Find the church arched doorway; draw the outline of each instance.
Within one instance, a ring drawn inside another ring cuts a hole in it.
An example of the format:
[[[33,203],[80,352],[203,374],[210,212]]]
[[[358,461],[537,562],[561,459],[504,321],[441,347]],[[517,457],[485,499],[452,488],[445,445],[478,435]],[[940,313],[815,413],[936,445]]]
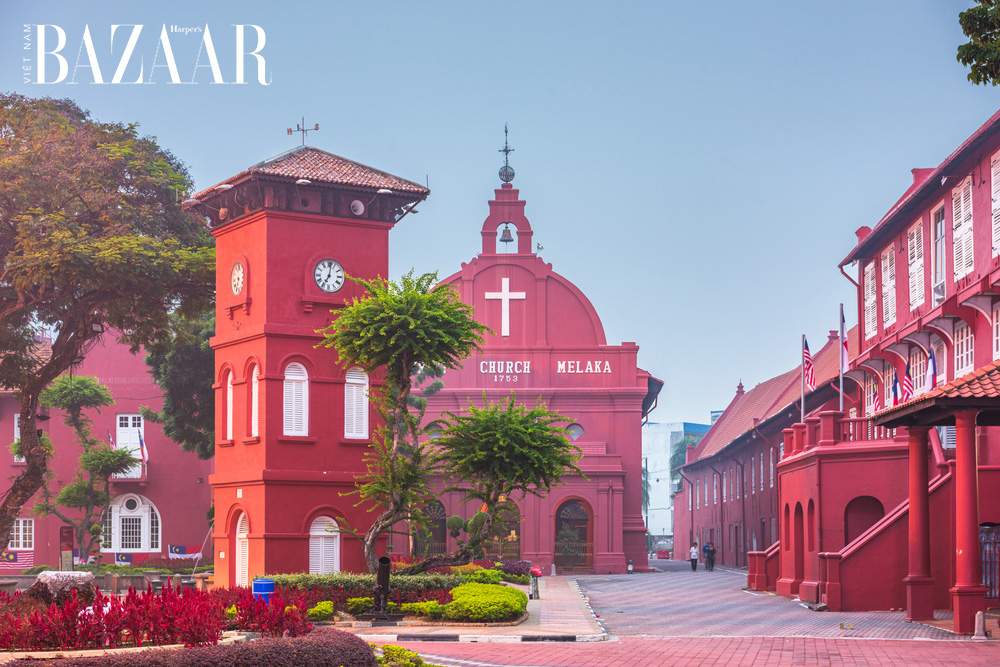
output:
[[[558,571],[593,571],[593,528],[592,513],[588,505],[581,500],[573,499],[562,503],[557,510],[555,520],[554,562]]]

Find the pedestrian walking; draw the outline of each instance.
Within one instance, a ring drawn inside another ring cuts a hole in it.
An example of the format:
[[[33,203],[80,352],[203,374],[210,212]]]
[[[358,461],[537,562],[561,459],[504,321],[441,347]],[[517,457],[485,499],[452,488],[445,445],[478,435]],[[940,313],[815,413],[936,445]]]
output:
[[[708,571],[714,571],[715,559],[716,551],[714,543],[710,542],[706,544],[705,555],[705,566]]]
[[[695,542],[693,542],[690,551],[690,559],[692,571],[697,571],[697,566],[699,553],[698,548],[698,544]]]

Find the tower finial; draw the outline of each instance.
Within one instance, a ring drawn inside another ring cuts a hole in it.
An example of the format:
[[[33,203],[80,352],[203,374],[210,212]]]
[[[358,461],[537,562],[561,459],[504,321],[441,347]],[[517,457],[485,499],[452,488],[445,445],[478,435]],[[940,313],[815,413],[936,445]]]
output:
[[[508,126],[505,122],[505,145],[498,151],[504,153],[505,157],[504,166],[499,171],[499,178],[505,183],[510,183],[513,179],[515,175],[514,169],[509,166],[509,153],[514,152],[514,149],[509,147],[508,136]]]

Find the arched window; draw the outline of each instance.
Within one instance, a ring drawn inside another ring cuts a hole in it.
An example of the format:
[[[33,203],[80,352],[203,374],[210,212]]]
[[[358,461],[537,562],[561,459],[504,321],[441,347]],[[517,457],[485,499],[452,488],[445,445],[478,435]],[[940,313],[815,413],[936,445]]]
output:
[[[250,437],[259,437],[259,367],[254,364],[251,375],[250,400]]]
[[[571,441],[577,441],[580,437],[584,435],[585,431],[581,425],[577,423],[571,423],[567,428],[568,436]]]
[[[233,378],[233,374],[231,371],[226,373],[226,400],[225,411],[226,409],[225,421],[226,427],[224,440],[233,440],[233,401],[234,397]]]
[[[308,374],[304,366],[300,363],[295,362],[288,365],[285,370],[283,388],[283,435],[304,436],[308,435],[308,397],[309,391]]]
[[[127,494],[114,499],[104,519],[102,542],[111,545],[101,550],[105,552],[159,552],[161,547],[161,529],[159,515],[155,507],[147,498],[134,494]]]
[[[249,528],[248,516],[244,513],[239,518],[236,534],[236,543],[235,584],[238,586],[248,586],[249,554],[249,542],[248,538]]]
[[[345,389],[345,438],[368,439],[368,376],[359,368],[355,367],[347,370]]]
[[[335,520],[328,516],[320,516],[313,521],[310,528],[309,547],[309,574],[326,574],[340,571],[340,560],[339,556],[340,546],[338,525]]]

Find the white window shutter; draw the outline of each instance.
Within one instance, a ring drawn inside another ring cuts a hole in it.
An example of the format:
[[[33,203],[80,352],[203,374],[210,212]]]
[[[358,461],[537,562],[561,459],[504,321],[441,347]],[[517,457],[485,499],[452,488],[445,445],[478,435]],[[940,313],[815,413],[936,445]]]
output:
[[[253,371],[251,385],[251,437],[259,437],[259,367],[254,366]]]
[[[355,367],[348,370],[346,374],[345,391],[344,421],[345,427],[344,433],[346,438],[368,438],[368,376],[360,369]]]
[[[1000,152],[992,157],[991,166],[992,234],[992,256],[1000,255]]]
[[[236,586],[248,586],[248,578],[249,546],[248,540],[249,522],[246,514],[242,514],[238,523],[236,541],[236,562],[235,566],[236,574]]]
[[[323,552],[322,545],[322,537],[316,536],[310,536],[309,541],[309,574],[322,574],[322,569]]]
[[[227,373],[226,388],[226,425],[225,440],[233,440],[233,410],[234,400],[233,372]]]
[[[308,375],[304,366],[298,363],[291,363],[285,370],[283,401],[284,435],[308,436]]]
[[[141,505],[141,518],[142,522],[141,537],[141,549],[146,552],[150,551],[150,529],[151,525],[150,518],[150,506],[145,504]]]
[[[918,222],[907,234],[909,287],[909,298],[911,310],[924,303],[924,272],[922,226],[922,222]]]
[[[881,257],[882,279],[882,299],[883,307],[882,312],[883,326],[888,326],[894,323],[896,318],[895,297],[895,263],[894,261],[895,253],[892,245],[883,252]]]
[[[322,573],[331,573],[340,571],[339,560],[339,535],[334,534],[323,538],[322,569]]]
[[[961,186],[953,191],[953,240],[954,272],[955,279],[962,277],[965,264],[964,255],[964,245],[962,242],[962,235],[964,228],[964,215],[962,201],[962,192],[965,186]]]
[[[865,267],[864,274],[864,296],[865,318],[865,339],[873,338],[877,333],[876,270],[874,260]]]

